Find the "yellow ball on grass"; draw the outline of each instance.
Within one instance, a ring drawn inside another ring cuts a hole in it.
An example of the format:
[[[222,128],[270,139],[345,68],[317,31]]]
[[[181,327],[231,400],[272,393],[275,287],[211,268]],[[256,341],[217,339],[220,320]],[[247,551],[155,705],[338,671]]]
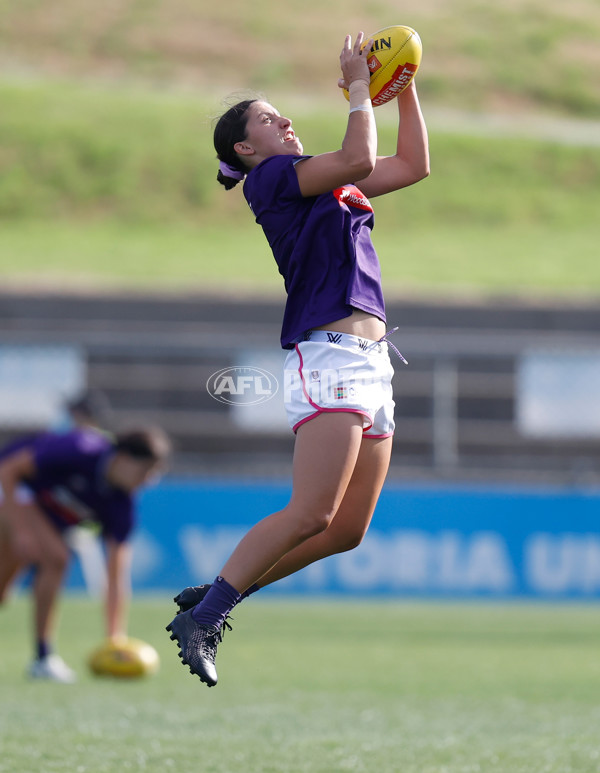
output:
[[[125,637],[118,640],[108,640],[92,652],[88,660],[89,667],[95,675],[126,679],[132,679],[144,677],[156,673],[160,664],[158,653],[150,644],[134,638]]]

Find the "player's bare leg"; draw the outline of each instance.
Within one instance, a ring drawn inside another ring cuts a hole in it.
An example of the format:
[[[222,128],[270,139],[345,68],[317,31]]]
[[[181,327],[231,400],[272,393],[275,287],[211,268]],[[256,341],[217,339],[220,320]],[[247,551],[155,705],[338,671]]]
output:
[[[363,439],[357,462],[352,477],[341,504],[328,528],[290,551],[268,572],[259,581],[256,588],[263,587],[296,572],[308,565],[325,557],[353,549],[360,544],[368,528],[388,471],[392,445],[392,437],[382,439]],[[186,588],[174,599],[182,612],[192,608],[202,601],[211,585],[206,584],[199,586]]]
[[[221,639],[221,630],[228,613],[241,597],[239,590],[249,587],[274,566],[284,555],[315,535],[327,529],[341,504],[351,479],[361,448],[363,418],[356,413],[324,413],[302,426],[297,435],[294,459],[293,491],[289,504],[282,510],[267,517],[254,526],[240,542],[225,565],[218,580],[198,606],[176,616],[167,628],[180,645],[182,661],[210,687],[217,683],[215,664],[216,648]]]
[[[74,682],[75,675],[57,654],[52,653],[50,644],[54,633],[57,600],[69,559],[68,549],[62,537],[39,509],[33,504],[22,507],[20,516],[23,529],[19,539],[14,543],[17,556],[26,565],[34,565],[36,570],[33,588],[34,608],[34,634],[36,639],[37,657],[30,669],[30,676],[64,682]]]
[[[295,572],[316,561],[328,556],[353,549],[360,544],[368,528],[388,471],[392,445],[392,437],[381,439],[363,439],[360,451],[353,474],[341,504],[327,529],[309,539],[289,552],[268,572],[257,582],[260,587],[266,586]]]
[[[49,522],[37,512],[31,515],[36,522],[36,533],[43,547],[40,551],[34,584],[35,614],[35,632],[39,639],[48,639],[53,636],[57,601],[69,559],[69,552],[63,540]]]
[[[254,526],[241,541],[223,568],[221,574],[235,589],[244,590],[256,582],[288,553],[316,535],[325,532],[333,521],[353,475],[362,444],[362,416],[352,413],[326,413],[304,424],[298,431],[294,455],[293,487],[290,502],[284,509],[267,517]]]
[[[5,603],[8,599],[11,587],[13,582],[20,570],[24,568],[22,563],[15,554],[12,547],[7,524],[0,507],[0,604]]]

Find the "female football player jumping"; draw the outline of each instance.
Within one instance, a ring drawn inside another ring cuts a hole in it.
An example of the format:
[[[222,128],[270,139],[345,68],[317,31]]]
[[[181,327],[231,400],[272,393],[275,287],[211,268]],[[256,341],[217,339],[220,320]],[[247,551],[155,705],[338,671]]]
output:
[[[315,156],[306,155],[289,119],[261,99],[240,102],[226,112],[215,126],[214,141],[220,164],[218,179],[228,190],[244,179],[244,195],[258,223],[262,226],[284,280],[287,296],[280,344],[290,352],[286,361],[286,406],[289,422],[296,435],[291,498],[287,506],[257,523],[241,540],[212,585],[184,591],[177,599],[182,610],[167,627],[180,646],[182,661],[209,686],[216,684],[215,654],[227,615],[242,598],[324,557],[357,547],[368,529],[389,465],[393,431],[392,366],[389,356],[379,262],[370,238],[374,219],[370,199],[412,185],[430,174],[427,134],[414,83],[397,97],[400,119],[395,155],[377,157],[377,131],[369,91],[370,72],[367,62],[370,44],[361,51],[363,36],[360,32],[353,46],[347,35],[340,58],[342,76],[338,85],[349,89],[350,107],[345,135],[340,149]]]

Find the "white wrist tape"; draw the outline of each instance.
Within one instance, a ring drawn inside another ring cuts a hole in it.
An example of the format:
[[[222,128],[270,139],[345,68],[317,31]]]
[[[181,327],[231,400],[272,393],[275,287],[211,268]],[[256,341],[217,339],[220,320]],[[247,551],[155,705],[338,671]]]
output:
[[[359,111],[365,112],[369,112],[373,110],[373,108],[371,104],[360,104],[362,105],[355,106],[350,108],[349,113],[350,114]]]

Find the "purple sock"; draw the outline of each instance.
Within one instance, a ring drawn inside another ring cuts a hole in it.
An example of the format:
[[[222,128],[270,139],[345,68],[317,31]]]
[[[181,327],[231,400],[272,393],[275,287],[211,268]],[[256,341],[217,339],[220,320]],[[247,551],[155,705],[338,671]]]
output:
[[[255,583],[243,592],[241,595],[240,601],[246,598],[259,590],[260,590],[260,586],[259,586]]]
[[[209,625],[221,628],[228,614],[231,610],[241,599],[241,594],[222,577],[218,576],[213,583],[203,600],[193,608],[191,614],[194,620],[200,624]]]
[[[44,640],[38,640],[36,645],[37,651],[37,659],[41,660],[48,656],[51,652],[51,648],[48,642]]]

